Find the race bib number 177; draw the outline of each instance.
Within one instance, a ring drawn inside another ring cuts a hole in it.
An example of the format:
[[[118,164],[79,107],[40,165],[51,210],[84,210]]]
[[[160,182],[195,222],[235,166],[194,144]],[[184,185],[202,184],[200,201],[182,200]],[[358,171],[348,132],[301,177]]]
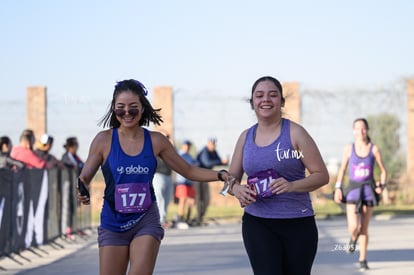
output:
[[[147,211],[150,207],[152,203],[151,195],[150,191],[150,187],[148,183],[127,183],[123,184],[117,184],[115,187],[115,208],[117,212],[124,213],[141,213]]]

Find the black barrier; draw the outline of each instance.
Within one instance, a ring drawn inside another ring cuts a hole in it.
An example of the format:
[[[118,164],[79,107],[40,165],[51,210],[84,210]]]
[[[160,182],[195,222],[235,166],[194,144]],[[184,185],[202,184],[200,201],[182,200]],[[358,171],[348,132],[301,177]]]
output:
[[[12,196],[13,176],[13,172],[9,169],[0,169],[0,250],[0,255],[6,253],[11,253],[11,230],[10,223],[11,225],[12,202]]]
[[[47,170],[37,169],[25,169],[17,172],[7,169],[0,169],[0,257],[19,252],[24,249],[41,245],[53,240],[58,237],[65,236],[80,232],[84,229],[89,228],[91,224],[90,207],[80,206],[77,202],[75,185],[77,177],[76,171],[69,169],[64,169],[60,170],[56,169]]]
[[[48,201],[47,224],[47,234],[46,239],[50,240],[59,237],[62,233],[60,225],[61,217],[61,174],[61,170],[57,169],[50,169],[48,177],[48,192],[49,194]]]
[[[76,184],[77,179],[76,174],[74,170],[63,170],[61,180],[61,192],[62,198],[61,200],[62,204],[61,225],[62,233],[70,237],[73,232],[77,228],[75,215],[77,206],[77,200],[74,192]]]
[[[24,170],[17,173],[13,175],[11,195],[12,205],[10,220],[11,233],[10,237],[11,245],[11,251],[13,252],[20,251],[24,246],[24,233],[27,229],[27,218],[25,214],[25,209],[28,208],[29,202],[28,194],[26,194],[25,189],[29,192],[28,188],[29,184],[28,182],[29,174]]]

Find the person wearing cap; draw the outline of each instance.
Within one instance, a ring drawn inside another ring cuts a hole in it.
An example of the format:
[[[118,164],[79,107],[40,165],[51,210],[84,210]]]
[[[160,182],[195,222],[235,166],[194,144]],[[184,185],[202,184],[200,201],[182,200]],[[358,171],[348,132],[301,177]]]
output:
[[[228,165],[228,158],[221,158],[218,153],[216,149],[217,139],[216,137],[209,137],[206,146],[198,153],[197,158],[200,167],[208,169],[211,169],[216,166]],[[196,223],[200,225],[202,224],[205,215],[210,201],[210,191],[209,184],[204,182],[196,182],[194,186],[196,191],[196,198],[197,214]]]
[[[188,228],[188,225],[191,223],[190,220],[195,200],[196,193],[194,187],[194,182],[186,178],[179,174],[177,174],[176,181],[176,189],[175,196],[178,200],[177,219],[177,228]],[[181,146],[179,153],[184,160],[191,165],[197,165],[199,164],[196,159],[191,156],[190,151],[192,144],[189,140],[184,140]],[[185,215],[185,208],[187,208],[187,212]]]
[[[66,139],[66,143],[62,146],[66,149],[61,159],[65,166],[72,169],[76,169],[77,173],[79,174],[84,164],[84,163],[78,155],[77,153],[79,146],[79,145],[78,141],[76,137],[70,137]]]
[[[48,163],[47,167],[48,169],[56,167],[60,169],[63,169],[64,167],[63,163],[62,163],[52,154],[50,152],[52,148],[54,139],[53,136],[50,135],[46,133],[41,136],[41,137],[38,143],[37,144],[35,151],[34,151],[36,155]]]

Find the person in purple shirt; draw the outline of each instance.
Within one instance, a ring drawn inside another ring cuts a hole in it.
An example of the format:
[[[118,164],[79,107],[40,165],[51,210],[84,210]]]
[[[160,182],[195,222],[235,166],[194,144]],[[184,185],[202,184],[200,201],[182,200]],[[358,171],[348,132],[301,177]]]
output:
[[[368,133],[369,127],[366,118],[358,118],[353,122],[354,143],[347,145],[344,150],[341,165],[339,169],[336,186],[334,194],[334,199],[336,203],[346,202],[346,210],[348,226],[348,230],[351,236],[347,250],[350,253],[355,252],[358,239],[360,240],[359,259],[361,271],[369,269],[366,258],[368,242],[368,225],[373,212],[373,206],[378,204],[379,195],[385,187],[386,180],[387,176],[386,169],[382,161],[380,149],[372,143]],[[380,182],[375,183],[373,174],[375,162],[377,163],[380,170]],[[346,189],[342,189],[342,184],[348,166],[349,183]]]
[[[329,177],[327,169],[315,142],[303,127],[296,123],[282,117],[282,108],[285,102],[282,86],[278,80],[270,76],[265,76],[258,79],[252,86],[250,104],[257,117],[257,123],[242,132],[236,144],[229,169],[229,173],[237,179],[231,183],[228,192],[236,197],[244,209],[242,220],[242,234],[245,248],[249,258],[254,274],[298,274],[302,275],[311,274],[311,270],[317,249],[318,241],[318,233],[309,192],[313,191],[328,183]],[[240,184],[245,173],[247,177],[247,184]]]

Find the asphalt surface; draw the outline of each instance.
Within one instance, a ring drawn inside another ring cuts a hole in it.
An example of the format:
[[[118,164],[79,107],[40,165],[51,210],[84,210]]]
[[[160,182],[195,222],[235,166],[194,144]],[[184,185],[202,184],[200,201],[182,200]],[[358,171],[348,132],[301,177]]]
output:
[[[319,233],[319,242],[318,251],[314,264],[312,274],[318,275],[331,274],[339,275],[366,274],[384,275],[394,274],[403,275],[414,274],[414,216],[395,217],[385,216],[375,216],[370,225],[370,239],[367,259],[370,269],[364,272],[359,272],[358,255],[358,250],[353,254],[349,254],[344,251],[349,239],[346,227],[345,217],[336,217],[317,221]],[[238,221],[231,223],[224,223],[215,221],[200,227],[191,227],[187,230],[173,229],[168,229],[161,246],[154,273],[158,275],[204,275],[208,274],[245,275],[252,274],[247,256],[244,249],[241,236],[241,225]],[[49,244],[33,250],[23,252],[10,258],[0,259],[0,275],[12,274],[29,275],[37,274],[48,275],[78,274],[93,275],[99,274],[98,267],[98,251],[95,231],[90,231],[87,236],[73,240],[56,240],[55,244]]]

